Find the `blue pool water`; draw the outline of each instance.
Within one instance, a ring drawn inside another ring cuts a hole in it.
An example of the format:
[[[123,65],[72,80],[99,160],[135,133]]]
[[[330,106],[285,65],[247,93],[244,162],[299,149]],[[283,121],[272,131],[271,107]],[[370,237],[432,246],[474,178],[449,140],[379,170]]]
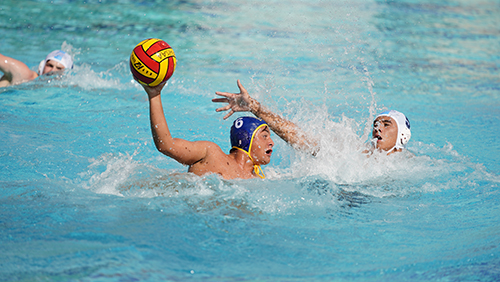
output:
[[[0,4],[0,53],[21,60],[34,69],[51,50],[62,48],[74,55],[76,67],[63,77],[48,77],[0,90],[0,276],[2,281],[463,281],[500,281],[500,191],[499,186],[500,78],[500,1],[428,0],[280,1],[124,1],[31,1],[3,0]],[[320,139],[322,149],[316,158],[296,153],[274,134],[275,148],[272,161],[264,170],[268,179],[226,181],[215,176],[199,177],[186,173],[186,168],[156,151],[150,134],[147,95],[131,78],[127,61],[133,46],[149,36],[162,38],[174,48],[178,59],[177,70],[162,95],[166,116],[174,136],[191,140],[212,140],[228,152],[230,120],[224,121],[211,102],[215,91],[237,92],[236,79],[240,79],[249,92],[273,110],[289,118]],[[359,150],[368,140],[373,115],[389,107],[405,112],[412,123],[412,138],[408,147],[412,154],[364,157]]]

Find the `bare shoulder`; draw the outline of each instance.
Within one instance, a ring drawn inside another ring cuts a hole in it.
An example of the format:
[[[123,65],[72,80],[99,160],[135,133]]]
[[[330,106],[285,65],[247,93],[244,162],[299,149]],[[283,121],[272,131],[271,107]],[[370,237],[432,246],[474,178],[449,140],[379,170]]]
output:
[[[195,162],[190,166],[188,171],[200,176],[205,174],[214,173],[219,175],[226,179],[241,178],[239,170],[234,158],[227,154],[216,144],[212,142],[208,141],[196,141],[197,145],[205,149],[205,157]]]
[[[207,150],[206,153],[207,157],[212,156],[220,156],[222,155],[227,156],[227,154],[223,152],[219,145],[216,144],[216,143],[209,141],[196,141],[193,143],[197,144],[197,146],[203,147]]]

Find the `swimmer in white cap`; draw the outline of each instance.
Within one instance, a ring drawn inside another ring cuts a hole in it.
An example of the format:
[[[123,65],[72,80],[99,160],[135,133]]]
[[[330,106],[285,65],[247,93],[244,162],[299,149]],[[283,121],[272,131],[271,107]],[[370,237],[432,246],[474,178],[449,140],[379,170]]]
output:
[[[406,145],[411,137],[410,123],[407,117],[403,113],[393,110],[380,113],[374,120],[372,134],[372,143],[375,148],[388,152],[388,154],[395,152],[399,152],[406,148]]]
[[[32,70],[24,63],[15,59],[0,54],[0,71],[4,73],[0,80],[0,87],[4,87],[19,84],[33,80],[42,75],[48,75],[61,72],[65,69],[71,69],[73,66],[73,62],[71,56],[65,52],[60,50],[55,50],[46,56],[46,58],[40,62],[38,69],[38,73]]]
[[[263,121],[254,117],[244,117],[236,119],[231,129],[231,143],[232,147],[227,155],[216,143],[208,141],[190,141],[172,137],[164,113],[161,98],[161,92],[166,82],[154,87],[143,86],[149,98],[150,112],[150,122],[154,142],[158,151],[172,158],[178,162],[189,167],[187,171],[200,176],[211,173],[217,174],[226,179],[233,179],[237,178],[246,179],[250,178],[265,177],[260,166],[266,165],[270,162],[274,144],[270,135],[270,130],[267,124]]]
[[[216,94],[223,97],[212,99],[213,102],[227,103],[227,105],[216,109],[217,112],[224,111],[230,111],[224,117],[225,120],[235,112],[249,111],[259,118],[266,122],[272,130],[286,142],[296,149],[316,155],[320,148],[318,142],[305,135],[303,131],[296,125],[292,122],[272,112],[268,109],[264,107],[256,100],[249,96],[247,91],[238,80],[237,83],[241,93],[216,92]],[[376,149],[389,154],[402,151],[406,146],[411,136],[410,127],[410,123],[404,114],[393,110],[381,113],[375,118],[372,133],[372,142],[373,146],[372,150],[365,151],[365,153],[371,152]]]

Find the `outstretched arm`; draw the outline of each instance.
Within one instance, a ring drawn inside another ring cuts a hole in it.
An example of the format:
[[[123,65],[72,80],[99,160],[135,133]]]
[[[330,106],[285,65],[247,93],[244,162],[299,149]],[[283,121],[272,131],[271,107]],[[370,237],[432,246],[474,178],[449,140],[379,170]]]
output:
[[[295,148],[303,151],[310,152],[315,155],[319,149],[317,142],[309,137],[295,124],[279,115],[272,112],[263,106],[249,95],[247,91],[242,85],[238,79],[237,83],[241,93],[216,92],[217,95],[224,97],[225,98],[216,98],[211,101],[216,102],[227,103],[228,105],[216,109],[217,112],[230,110],[223,118],[226,119],[236,112],[248,111],[265,121],[274,132],[290,145]]]
[[[12,58],[0,54],[0,70],[3,74],[0,79],[0,87],[4,87],[29,81],[34,79],[38,77],[38,74],[30,69],[27,65],[22,62]]]
[[[205,158],[208,152],[208,148],[211,143],[206,141],[199,141],[193,142],[178,138],[173,138],[169,130],[165,117],[161,100],[161,92],[166,82],[154,87],[143,86],[149,97],[150,111],[150,118],[152,134],[156,147],[159,151],[182,164],[191,165]]]

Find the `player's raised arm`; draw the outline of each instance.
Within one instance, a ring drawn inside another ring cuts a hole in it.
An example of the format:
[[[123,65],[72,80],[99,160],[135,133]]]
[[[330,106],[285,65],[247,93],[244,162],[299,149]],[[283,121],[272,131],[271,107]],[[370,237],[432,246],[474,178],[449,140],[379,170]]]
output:
[[[265,121],[272,130],[286,142],[298,150],[309,152],[315,155],[319,149],[317,141],[305,135],[305,134],[297,125],[281,116],[272,112],[249,95],[247,91],[242,85],[238,79],[237,84],[241,93],[216,92],[217,95],[224,97],[225,98],[215,98],[211,101],[228,104],[215,110],[218,112],[223,111],[228,111],[230,112],[223,117],[226,119],[236,112],[248,111]]]
[[[164,154],[185,165],[191,165],[199,161],[205,157],[207,153],[207,142],[193,142],[178,138],[173,138],[170,132],[164,113],[161,98],[161,92],[166,83],[175,70],[176,62],[175,54],[169,44],[160,39],[151,38],[142,41],[133,49],[130,60],[131,71],[135,80],[139,82],[143,87],[148,95],[150,107],[150,120],[153,139],[157,149]]]
[[[170,132],[164,113],[161,98],[161,91],[166,82],[164,82],[157,86],[153,87],[143,85],[144,88],[149,97],[150,111],[150,120],[153,139],[157,149],[164,154],[174,159],[182,164],[191,165],[205,158],[207,154],[208,145],[212,142],[204,141],[199,141],[193,142],[178,138],[173,138]]]
[[[161,98],[161,91],[175,70],[176,60],[174,52],[168,43],[160,39],[150,38],[140,42],[133,50],[130,59],[131,72],[135,80],[139,82],[143,87],[148,95],[150,107],[150,120],[153,139],[157,149],[164,154],[174,159],[180,163],[190,166],[206,157],[207,151],[206,142],[193,142],[178,138],[173,138],[170,132],[164,113]]]

